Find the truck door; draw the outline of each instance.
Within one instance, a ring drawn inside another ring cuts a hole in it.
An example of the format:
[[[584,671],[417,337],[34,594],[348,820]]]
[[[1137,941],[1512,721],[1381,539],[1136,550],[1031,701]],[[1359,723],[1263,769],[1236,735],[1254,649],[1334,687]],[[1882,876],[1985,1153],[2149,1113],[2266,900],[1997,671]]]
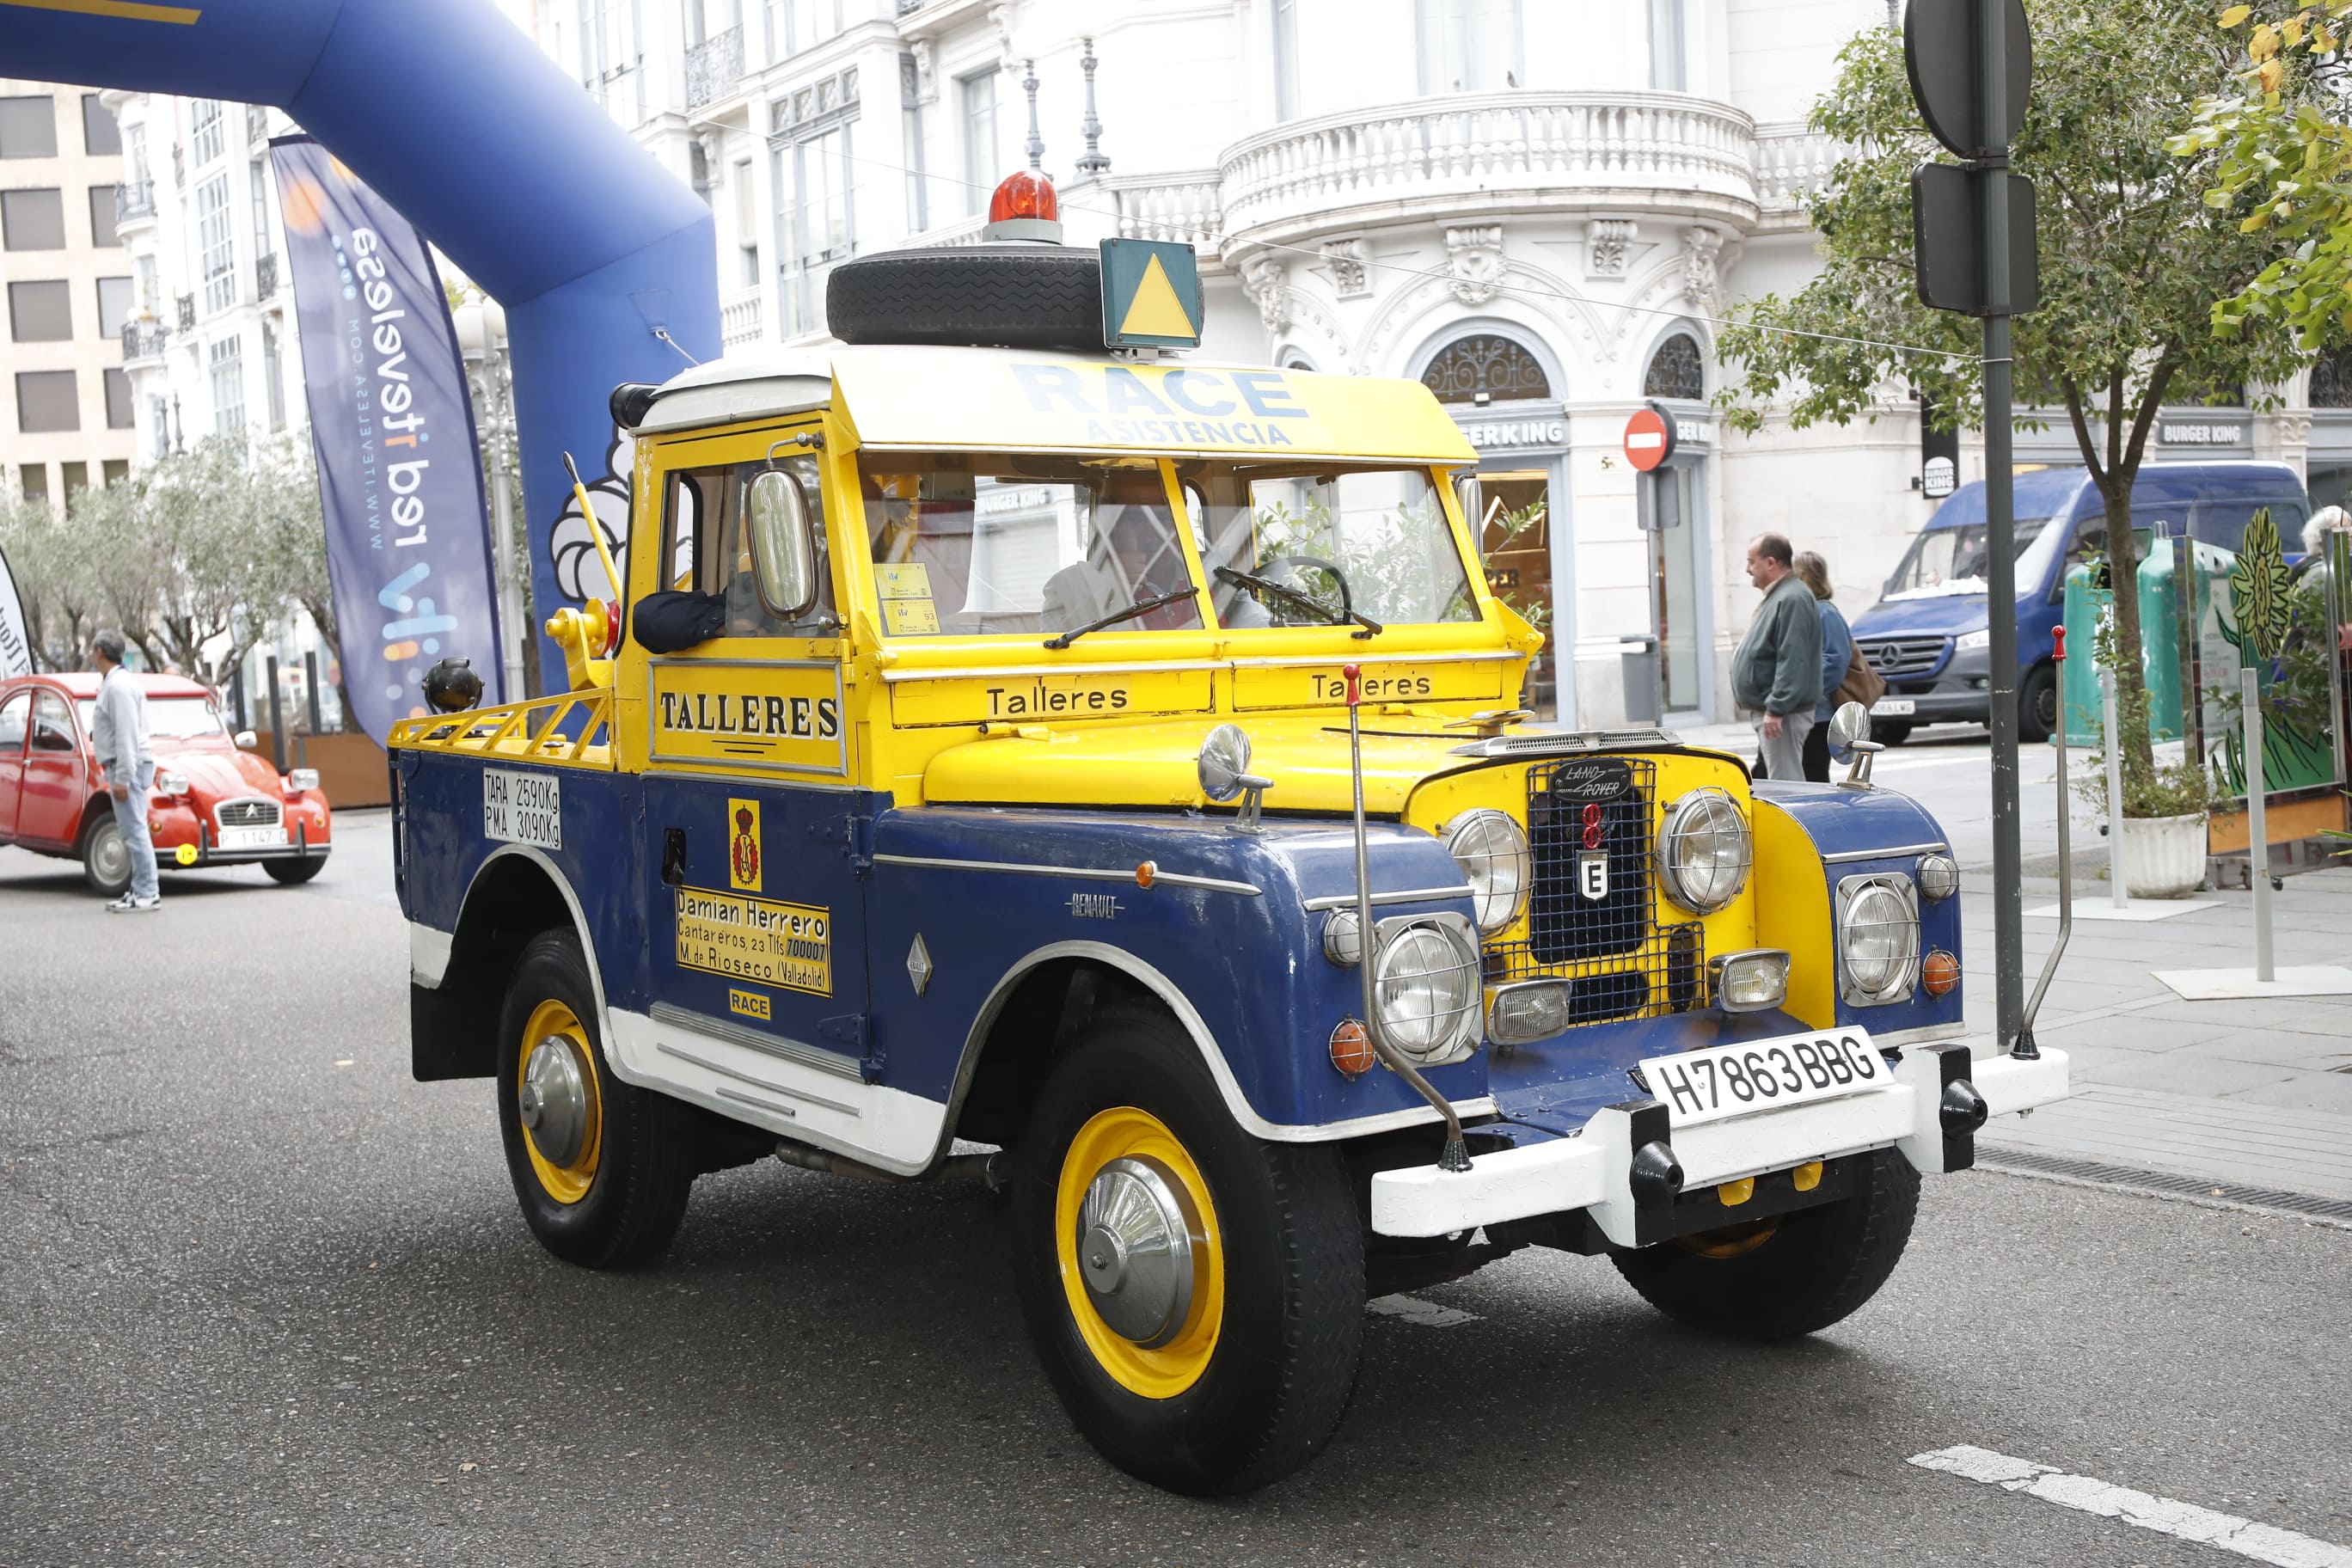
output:
[[[90,797],[89,768],[67,701],[52,691],[35,689],[32,723],[16,812],[16,836],[24,840],[71,846],[80,827],[83,807]]]
[[[781,1061],[856,1079],[867,1044],[865,889],[852,853],[862,848],[842,700],[842,640],[824,531],[819,464],[790,427],[665,447],[656,480],[661,510],[660,581],[665,588],[695,590],[724,603],[725,628],[709,642],[650,657],[645,689],[651,742],[645,783],[649,964],[655,1016]],[[761,476],[781,472],[798,489],[814,528],[814,602],[782,614],[764,593],[752,546],[751,496]],[[778,1081],[763,1064],[757,1083]],[[783,1082],[806,1082],[779,1068]]]

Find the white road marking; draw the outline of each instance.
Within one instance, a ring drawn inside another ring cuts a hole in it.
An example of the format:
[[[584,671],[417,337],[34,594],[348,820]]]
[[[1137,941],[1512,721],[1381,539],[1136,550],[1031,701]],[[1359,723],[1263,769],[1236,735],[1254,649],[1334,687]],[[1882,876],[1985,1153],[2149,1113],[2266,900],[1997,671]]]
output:
[[[1479,1321],[1480,1316],[1407,1295],[1398,1294],[1370,1300],[1365,1304],[1368,1312],[1394,1318],[1423,1327],[1448,1328]]]
[[[2030,1495],[2047,1501],[2221,1549],[2279,1568],[2352,1568],[2352,1550],[2235,1516],[2127,1489],[1975,1447],[1958,1446],[1909,1458],[1912,1465]]]

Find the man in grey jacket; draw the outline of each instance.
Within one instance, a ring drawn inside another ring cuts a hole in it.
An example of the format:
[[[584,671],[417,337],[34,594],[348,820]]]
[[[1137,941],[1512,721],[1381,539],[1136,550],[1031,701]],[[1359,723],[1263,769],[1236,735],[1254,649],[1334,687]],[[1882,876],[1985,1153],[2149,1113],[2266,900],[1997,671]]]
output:
[[[1759,760],[1756,776],[1780,781],[1803,780],[1802,749],[1822,697],[1822,627],[1813,593],[1792,571],[1793,550],[1786,537],[1769,533],[1758,537],[1748,548],[1746,562],[1750,582],[1766,595],[1732,659],[1734,697],[1741,708],[1759,711]]]
[[[128,641],[119,630],[102,630],[93,637],[90,660],[102,676],[93,718],[93,751],[106,775],[116,823],[131,861],[131,885],[120,898],[105,906],[110,912],[136,912],[155,910],[160,904],[156,858],[147,820],[147,796],[155,774],[145,696],[131,675],[121,667]]]

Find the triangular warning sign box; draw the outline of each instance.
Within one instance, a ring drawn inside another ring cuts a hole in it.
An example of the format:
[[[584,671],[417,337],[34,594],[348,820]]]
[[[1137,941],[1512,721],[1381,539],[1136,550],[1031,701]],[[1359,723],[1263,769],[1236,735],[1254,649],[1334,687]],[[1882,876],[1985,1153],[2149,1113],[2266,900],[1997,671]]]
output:
[[[1202,294],[1196,258],[1192,247],[1179,243],[1108,238],[1099,243],[1106,346],[1193,347],[1199,344],[1202,317]]]

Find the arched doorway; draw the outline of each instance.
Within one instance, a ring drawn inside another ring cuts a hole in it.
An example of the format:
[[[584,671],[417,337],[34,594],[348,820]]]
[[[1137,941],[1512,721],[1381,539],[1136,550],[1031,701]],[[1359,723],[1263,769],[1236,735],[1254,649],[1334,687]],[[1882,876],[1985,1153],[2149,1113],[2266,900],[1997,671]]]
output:
[[[1479,538],[1490,591],[1547,634],[1547,646],[1533,662],[1521,702],[1547,720],[1562,716],[1556,653],[1563,628],[1554,625],[1557,609],[1566,605],[1565,580],[1555,575],[1552,506],[1566,454],[1567,426],[1546,364],[1528,344],[1506,331],[1475,331],[1452,338],[1432,355],[1419,375],[1479,451],[1484,516],[1470,521]]]
[[[1700,588],[1706,549],[1701,515],[1706,491],[1706,455],[1684,447],[1666,465],[1641,477],[1640,516],[1648,544],[1649,599],[1653,635],[1657,638],[1665,711],[1699,714],[1706,708],[1710,672],[1706,668],[1707,606]],[[1643,398],[1669,405],[1702,404],[1706,396],[1706,361],[1697,339],[1686,331],[1675,331],[1657,342],[1643,371]]]

